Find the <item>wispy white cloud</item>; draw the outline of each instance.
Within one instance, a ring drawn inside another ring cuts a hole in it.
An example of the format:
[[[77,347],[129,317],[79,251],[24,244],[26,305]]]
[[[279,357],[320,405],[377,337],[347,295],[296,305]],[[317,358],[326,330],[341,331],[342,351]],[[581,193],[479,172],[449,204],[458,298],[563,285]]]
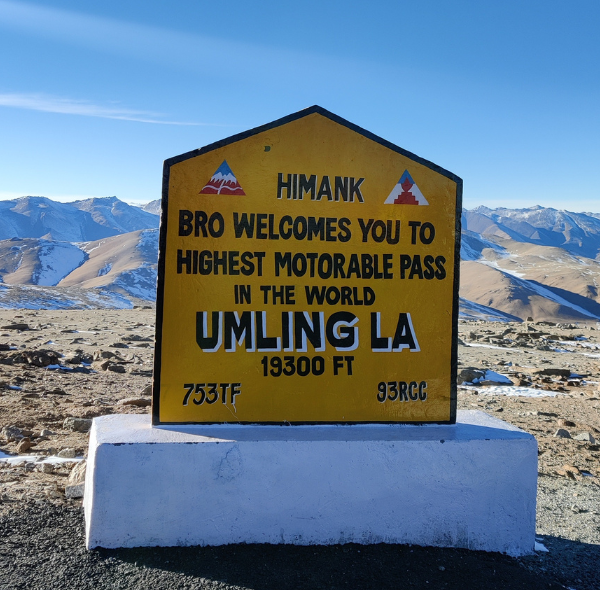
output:
[[[130,121],[155,124],[192,126],[211,125],[204,123],[184,122],[163,120],[160,113],[122,108],[111,106],[102,106],[86,101],[40,94],[0,93],[0,106],[47,112]]]
[[[162,27],[152,26],[13,0],[0,0],[0,27],[15,30],[41,38],[49,39],[55,42],[89,48],[96,51],[158,63],[173,68],[197,71],[212,75],[226,71],[229,77],[246,78],[256,83],[258,78],[269,81],[276,80],[280,83],[296,83],[298,79],[309,80],[311,84],[334,83],[333,78],[346,81],[356,76],[359,68],[374,75],[381,67],[373,63],[329,57],[313,50],[297,51],[255,43],[248,43],[215,36],[194,34]]]

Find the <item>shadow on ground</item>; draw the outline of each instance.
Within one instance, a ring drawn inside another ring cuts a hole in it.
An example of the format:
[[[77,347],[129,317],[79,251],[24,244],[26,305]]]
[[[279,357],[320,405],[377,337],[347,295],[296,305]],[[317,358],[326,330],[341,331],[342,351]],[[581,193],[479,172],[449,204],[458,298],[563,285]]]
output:
[[[329,546],[241,545],[210,547],[138,548],[87,551],[84,546],[84,522],[81,508],[40,501],[25,502],[0,517],[0,587],[12,590],[148,590],[243,590],[336,590],[340,589],[379,590],[413,588],[459,590],[558,590],[567,586],[578,590],[599,590],[600,546],[581,543],[553,537],[540,537],[549,551],[515,560],[503,554],[401,545],[361,545],[353,544]]]
[[[533,560],[525,568],[518,560],[499,554],[463,550],[430,548],[402,545],[363,545],[350,544],[331,546],[304,546],[237,545],[221,547],[170,548],[114,550],[99,550],[100,556],[130,562],[137,568],[168,570],[198,584],[202,582],[220,587],[251,588],[255,590],[344,589],[432,588],[439,589],[475,590],[540,589],[556,589],[564,587],[553,581],[553,577],[540,572]]]
[[[558,537],[539,535],[535,537],[548,549],[548,553],[540,552],[533,556],[522,558],[521,561],[525,567],[549,576],[565,586],[578,590],[595,590],[600,589],[600,545],[596,545],[574,541]]]

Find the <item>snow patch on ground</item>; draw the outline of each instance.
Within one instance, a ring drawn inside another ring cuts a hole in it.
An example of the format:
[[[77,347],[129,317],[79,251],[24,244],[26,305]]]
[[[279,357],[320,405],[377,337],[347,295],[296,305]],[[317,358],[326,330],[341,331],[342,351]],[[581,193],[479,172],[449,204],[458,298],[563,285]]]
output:
[[[66,242],[55,242],[43,241],[40,246],[38,254],[40,266],[33,274],[32,278],[35,284],[42,286],[55,286],[65,277],[82,264],[87,258],[87,254],[76,245]]]
[[[462,234],[461,239],[461,259],[469,261],[479,261],[484,258],[482,251],[485,249],[491,249],[499,256],[503,258],[509,256],[508,251],[503,247],[495,243],[488,240],[481,235],[465,229]]]
[[[534,550],[537,552],[549,552],[549,550],[540,542],[536,540],[535,543]]]
[[[137,247],[144,255],[144,257],[152,261],[158,261],[158,252],[159,240],[158,229],[149,229],[141,232],[139,241]]]
[[[465,320],[480,320],[494,322],[519,322],[523,321],[519,318],[484,305],[476,303],[461,297],[459,301],[459,318]]]
[[[512,346],[509,350],[507,347],[503,347],[491,345],[482,344],[466,343],[465,342],[465,346],[472,347],[479,347],[506,351],[507,350],[516,351],[520,351],[523,349],[512,348]]]
[[[98,276],[103,276],[109,273],[112,268],[112,263],[108,262],[110,263],[106,263],[105,266],[100,269],[99,269],[97,277]]]
[[[133,303],[126,295],[108,290],[102,289],[83,289],[75,287],[50,287],[15,285],[0,286],[0,308],[7,309],[129,309],[133,308]]]
[[[482,258],[476,261],[479,263],[490,267],[494,269],[517,278],[522,279],[525,277],[525,273],[518,272],[513,270],[509,270],[503,267],[499,266],[498,261],[490,261]]]
[[[144,263],[143,265],[135,269],[121,273],[111,284],[111,288],[120,288],[128,294],[134,297],[153,302],[156,298],[157,270],[156,265],[151,265]]]
[[[537,398],[542,397],[555,397],[562,394],[559,392],[526,387],[510,386],[489,386],[485,387],[471,386],[466,386],[462,385],[459,387],[478,392],[478,394],[491,395],[500,395]]]
[[[58,465],[64,463],[68,463],[79,462],[83,460],[83,457],[69,458],[63,458],[55,456],[35,455],[17,455],[19,456],[9,455],[1,451],[0,452],[0,461],[12,465],[19,465],[25,463],[35,463],[40,464],[45,463],[54,465]]]

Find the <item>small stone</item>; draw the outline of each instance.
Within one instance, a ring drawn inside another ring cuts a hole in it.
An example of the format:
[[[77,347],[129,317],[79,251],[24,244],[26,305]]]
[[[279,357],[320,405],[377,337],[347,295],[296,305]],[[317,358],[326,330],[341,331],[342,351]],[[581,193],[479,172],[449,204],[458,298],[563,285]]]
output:
[[[151,400],[146,398],[127,398],[119,401],[117,405],[130,405],[140,407],[147,407],[151,405]]]
[[[152,395],[152,386],[151,384],[147,384],[140,393],[140,395],[144,396],[148,396]]]
[[[40,438],[41,436],[46,437],[51,436],[56,434],[56,433],[50,430],[46,429],[42,429],[39,434]]]
[[[86,461],[81,461],[74,466],[69,476],[68,481],[69,485],[75,485],[81,483],[85,481],[86,465]]]
[[[577,425],[573,422],[565,419],[559,419],[557,422],[558,426],[567,428],[570,427],[574,427]]]
[[[46,392],[46,393],[54,395],[68,395],[67,392],[63,389],[59,387],[57,387],[55,388]]]
[[[122,342],[115,342],[108,345],[112,348],[129,348],[129,347],[126,343]]]
[[[457,382],[459,385],[465,383],[472,383],[476,379],[482,379],[485,375],[485,371],[480,370],[473,367],[468,367],[461,370],[457,377]]]
[[[108,351],[98,350],[94,352],[93,359],[95,361],[103,359],[108,359],[112,358],[116,356],[116,354],[110,351]]]
[[[562,428],[560,428],[555,432],[554,437],[569,439],[571,438],[571,437],[570,433],[566,430]]]
[[[58,452],[57,456],[60,458],[75,458],[76,456],[76,450],[73,448],[65,448]]]
[[[117,373],[126,373],[126,368],[122,365],[114,363],[109,363],[107,370],[110,371]]]
[[[126,335],[122,337],[122,340],[126,342],[139,342],[150,341],[153,339],[136,334],[129,334],[131,335]]]
[[[569,369],[550,368],[547,368],[536,371],[536,374],[544,376],[555,376],[560,377],[569,378],[571,374],[571,370]]]
[[[2,429],[1,433],[3,437],[7,439],[9,442],[23,438],[22,430],[15,426],[7,426]]]
[[[22,438],[16,448],[17,453],[21,454],[26,452],[33,446],[30,439],[27,437],[23,438]]]
[[[22,355],[23,361],[31,365],[39,367],[46,367],[50,365],[54,365],[59,363],[60,354],[54,351],[50,350],[38,349],[40,350],[28,351],[23,351]]]
[[[581,433],[573,437],[574,440],[588,442],[591,444],[595,444],[595,439],[590,433],[586,432],[585,433]]]
[[[38,470],[43,473],[50,474],[48,473],[53,473],[54,469],[54,466],[50,463],[42,463],[38,465]]]
[[[439,571],[443,571],[441,572],[445,571],[445,567],[444,566],[440,566],[438,567]]]
[[[92,363],[92,367],[96,370],[101,371],[99,370],[105,371],[107,370],[109,365],[111,364],[109,360],[105,360],[101,361],[95,361]]]
[[[65,497],[72,499],[83,498],[84,494],[85,483],[83,482],[78,484],[72,485],[67,485],[65,488]]]
[[[6,325],[7,326],[2,326],[1,329],[6,330],[26,331],[30,329],[27,323],[14,323],[14,324]]]
[[[577,480],[575,471],[564,469],[565,468],[556,470],[557,474],[568,478],[573,480]]]
[[[88,432],[90,429],[92,424],[92,420],[88,418],[66,417],[63,423],[63,428],[75,432]]]
[[[66,357],[65,356],[64,362],[68,364],[80,364],[82,360],[80,355],[78,354],[73,354]]]

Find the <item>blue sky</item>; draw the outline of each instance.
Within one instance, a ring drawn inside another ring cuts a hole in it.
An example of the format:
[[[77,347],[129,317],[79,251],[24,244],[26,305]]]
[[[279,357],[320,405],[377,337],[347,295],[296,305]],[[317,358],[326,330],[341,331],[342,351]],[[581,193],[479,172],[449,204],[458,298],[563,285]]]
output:
[[[463,177],[465,205],[524,207],[538,204],[577,211],[600,211],[600,4],[597,0],[549,1],[374,1],[358,3],[325,0],[226,2],[144,0],[89,2],[66,0],[27,2],[0,0],[0,199],[36,194],[63,200],[92,196],[116,196],[128,202],[146,202],[160,197],[162,160],[317,104]]]

